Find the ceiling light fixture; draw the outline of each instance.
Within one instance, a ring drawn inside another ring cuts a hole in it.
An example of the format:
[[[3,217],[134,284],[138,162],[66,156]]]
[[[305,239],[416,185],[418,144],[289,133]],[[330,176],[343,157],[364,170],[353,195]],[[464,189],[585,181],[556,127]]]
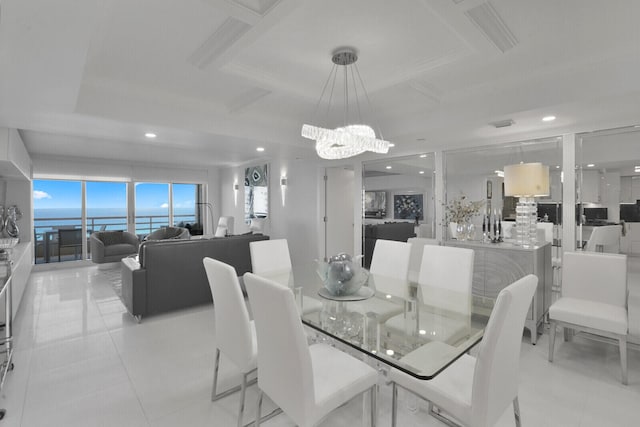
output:
[[[427,156],[427,154],[422,154],[418,157],[422,158],[426,158]]]
[[[349,81],[351,81],[352,93],[356,99],[352,105],[356,107],[358,123],[362,123],[361,111],[358,92],[360,90],[369,105],[369,109],[373,114],[373,109],[356,64],[358,58],[354,49],[342,48],[334,52],[332,56],[333,67],[325,84],[316,108],[315,118],[331,81],[330,91],[328,95],[328,104],[326,122],[330,122],[329,113],[340,65],[342,69],[344,86],[343,91],[344,105],[342,126],[332,129],[307,124],[303,124],[301,134],[304,138],[316,141],[316,152],[323,159],[340,159],[347,158],[361,154],[367,151],[386,154],[389,149],[390,143],[382,139],[377,139],[374,129],[370,125],[360,124],[353,124],[353,119],[349,117]]]
[[[545,122],[550,122],[555,120],[556,118],[556,116],[550,115],[551,116],[546,116],[542,118],[542,121]]]
[[[386,169],[392,169],[392,166],[386,166]]]
[[[150,132],[145,133],[144,135],[146,138],[153,139],[157,137],[157,134]]]
[[[499,177],[504,177],[504,171],[500,170],[495,170],[494,173]]]
[[[595,166],[595,164],[590,163],[592,164],[587,164],[587,167],[591,168]]]
[[[419,174],[424,174],[425,172],[421,170],[420,172],[419,170]]]
[[[260,152],[264,152],[266,150],[262,147],[258,147],[257,146],[256,151]]]

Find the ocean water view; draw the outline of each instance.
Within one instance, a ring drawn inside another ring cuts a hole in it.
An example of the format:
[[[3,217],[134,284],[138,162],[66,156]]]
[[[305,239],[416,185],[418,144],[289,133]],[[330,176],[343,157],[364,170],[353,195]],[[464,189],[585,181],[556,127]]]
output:
[[[35,208],[34,213],[34,228],[37,235],[61,227],[81,227],[81,208]],[[123,208],[87,208],[87,227],[89,231],[110,230],[127,230],[127,210]],[[169,212],[167,208],[149,208],[147,209],[137,209],[136,214],[136,234],[146,234],[155,229],[169,225]],[[174,222],[177,224],[181,222],[192,224],[196,222],[195,207],[189,208],[175,208],[174,213]]]

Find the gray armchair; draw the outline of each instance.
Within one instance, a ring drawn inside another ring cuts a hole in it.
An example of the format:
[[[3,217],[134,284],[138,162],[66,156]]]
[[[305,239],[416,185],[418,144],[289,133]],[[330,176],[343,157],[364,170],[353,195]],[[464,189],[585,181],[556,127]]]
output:
[[[100,231],[92,233],[89,240],[90,244],[91,258],[93,262],[98,264],[116,262],[127,256],[137,253],[139,245],[138,237],[135,234],[124,231]]]
[[[190,234],[187,228],[180,227],[166,226],[154,231],[145,237],[144,241],[153,240],[180,239],[190,239]]]

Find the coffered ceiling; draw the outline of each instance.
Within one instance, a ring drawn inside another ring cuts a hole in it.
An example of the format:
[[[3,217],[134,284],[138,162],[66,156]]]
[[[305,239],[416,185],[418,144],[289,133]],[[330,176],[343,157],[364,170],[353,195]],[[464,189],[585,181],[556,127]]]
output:
[[[599,0],[320,0],[85,0],[33,1],[5,0],[0,4],[0,125],[19,128],[32,156],[83,157],[197,166],[241,164],[265,155],[315,158],[313,143],[300,137],[300,124],[313,118],[318,99],[331,68],[330,54],[337,48],[347,46],[357,48],[359,69],[376,111],[375,120],[387,139],[396,143],[392,155],[482,143],[510,141],[638,123],[640,115],[640,2],[633,0],[606,2]],[[497,129],[487,123],[507,119],[516,121],[512,127]],[[543,123],[540,119],[549,113],[558,116],[555,122]],[[147,130],[159,134],[155,141],[143,138]],[[264,154],[256,153],[257,145],[267,148]]]

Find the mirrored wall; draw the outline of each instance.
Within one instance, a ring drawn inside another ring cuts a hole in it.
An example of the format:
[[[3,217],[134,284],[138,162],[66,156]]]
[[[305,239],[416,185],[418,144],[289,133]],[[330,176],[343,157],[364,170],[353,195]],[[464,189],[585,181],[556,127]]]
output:
[[[599,235],[605,230],[614,230],[619,241],[619,245],[606,243],[595,249],[607,252],[620,252],[632,255],[640,255],[640,128],[633,126],[628,127],[580,134],[576,138],[576,186],[577,190],[576,221],[576,248],[587,247],[592,236],[597,240],[598,236],[593,236],[595,229]]]
[[[467,202],[479,202],[480,207],[475,215],[471,217],[472,230],[466,238],[470,240],[481,240],[484,215],[494,215],[501,218],[505,237],[510,238],[514,223],[517,198],[504,195],[504,166],[514,164],[539,162],[549,167],[549,177],[550,191],[548,196],[535,198],[538,204],[538,221],[554,224],[554,236],[560,236],[559,227],[562,221],[562,137],[549,138],[524,141],[502,145],[486,146],[444,153],[445,171],[445,206],[463,198]],[[455,229],[449,226],[446,207],[442,223],[444,240],[455,238]]]
[[[434,181],[435,162],[433,153],[425,153],[414,156],[391,158],[363,163],[363,245],[364,263],[368,268],[375,242],[378,238],[402,241],[414,236],[428,238],[435,237],[435,210]]]

